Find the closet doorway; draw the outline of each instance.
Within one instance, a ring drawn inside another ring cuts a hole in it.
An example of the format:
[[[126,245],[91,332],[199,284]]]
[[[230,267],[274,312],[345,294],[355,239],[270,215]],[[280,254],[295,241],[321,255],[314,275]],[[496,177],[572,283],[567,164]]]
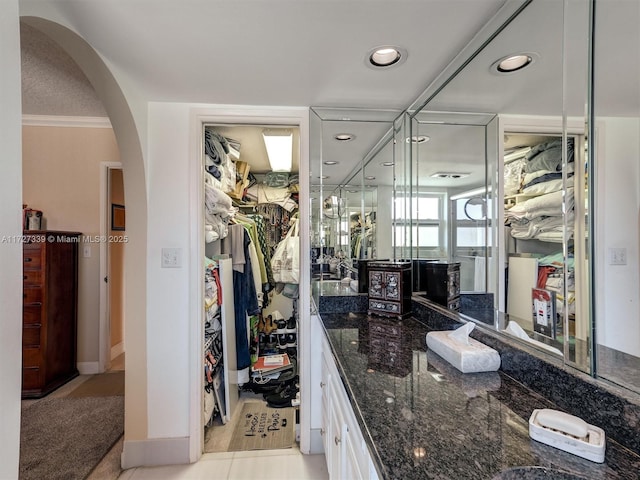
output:
[[[126,223],[126,214],[122,165],[118,163],[106,163],[102,163],[102,216],[100,241],[101,271],[102,286],[101,295],[100,371],[117,371],[124,370],[125,341],[124,336],[124,294],[125,290],[124,269],[124,251],[127,240]]]
[[[301,248],[297,240],[299,197],[300,130],[297,125],[233,124],[203,124],[203,175],[205,186],[204,227],[205,278],[204,295],[205,313],[204,324],[204,452],[213,452],[296,447],[296,428],[299,423],[300,389],[298,362],[299,287],[297,283],[281,281],[280,273],[272,268],[279,246],[293,237],[299,255]],[[269,136],[286,146],[288,166],[275,166],[274,154],[268,151]],[[238,265],[241,256],[252,276],[250,288],[244,289]],[[286,368],[260,371],[257,364],[283,358]],[[232,246],[240,244],[238,234],[250,243],[242,256]],[[251,444],[255,438],[264,438],[262,447]],[[224,302],[234,302],[233,308],[225,307]],[[214,297],[223,300],[212,306]],[[224,209],[216,207],[225,202]]]

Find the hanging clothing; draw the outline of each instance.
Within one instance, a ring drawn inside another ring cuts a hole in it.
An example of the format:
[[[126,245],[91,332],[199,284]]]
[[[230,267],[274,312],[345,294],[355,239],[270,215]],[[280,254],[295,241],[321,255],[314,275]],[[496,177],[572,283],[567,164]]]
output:
[[[230,225],[229,235],[222,243],[222,253],[232,254],[233,262],[233,277],[235,322],[237,369],[242,370],[251,367],[251,358],[249,348],[249,339],[247,321],[248,316],[260,314],[252,267],[250,248],[251,240],[247,231],[243,225],[239,224]]]

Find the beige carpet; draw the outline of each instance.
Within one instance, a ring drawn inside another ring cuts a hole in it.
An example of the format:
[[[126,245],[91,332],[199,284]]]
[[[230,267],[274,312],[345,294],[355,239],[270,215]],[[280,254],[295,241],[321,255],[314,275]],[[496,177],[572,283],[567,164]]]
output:
[[[295,442],[295,408],[291,407],[285,408],[271,408],[263,401],[248,402],[243,405],[241,413],[236,423],[228,451],[239,451],[273,449],[291,448]]]
[[[124,398],[120,396],[98,397],[88,396],[79,398],[45,398],[24,408],[21,421],[20,466],[19,476],[21,480],[84,480],[124,433]]]
[[[68,398],[97,397],[116,396],[124,396],[124,371],[118,371],[118,372],[98,374],[89,379],[81,384],[67,395]]]

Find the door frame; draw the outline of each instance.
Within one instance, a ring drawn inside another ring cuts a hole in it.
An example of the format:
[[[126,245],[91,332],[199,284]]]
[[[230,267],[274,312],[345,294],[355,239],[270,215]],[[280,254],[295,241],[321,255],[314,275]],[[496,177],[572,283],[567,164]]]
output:
[[[110,283],[103,281],[109,274],[108,242],[102,240],[108,238],[109,234],[109,223],[110,211],[109,198],[110,188],[109,183],[111,170],[123,170],[123,166],[121,162],[100,162],[100,229],[99,233],[100,279],[100,307],[99,330],[99,348],[98,373],[104,373],[110,366],[111,357],[110,332]]]
[[[299,127],[300,141],[300,161],[299,168],[300,190],[299,204],[300,220],[300,252],[308,252],[310,247],[309,224],[309,107],[257,107],[237,106],[215,106],[192,109],[190,117],[190,188],[189,209],[190,213],[189,270],[190,349],[190,385],[189,452],[190,462],[195,462],[202,456],[204,445],[203,412],[202,408],[204,381],[202,370],[204,328],[203,319],[204,284],[202,276],[202,261],[204,254],[204,231],[203,144],[204,140],[203,129],[204,124],[260,125],[293,125]],[[298,321],[298,341],[299,357],[304,359],[300,364],[301,399],[300,418],[300,451],[309,454],[311,422],[310,413],[311,346],[309,321]],[[310,310],[310,255],[301,255],[298,312],[300,320],[308,318]]]

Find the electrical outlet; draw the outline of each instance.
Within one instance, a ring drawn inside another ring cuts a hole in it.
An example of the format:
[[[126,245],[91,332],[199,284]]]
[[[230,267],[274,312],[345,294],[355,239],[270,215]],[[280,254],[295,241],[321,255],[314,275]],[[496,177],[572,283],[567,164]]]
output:
[[[177,268],[181,267],[181,249],[177,248],[162,248],[161,259],[161,264],[162,268]]]
[[[627,265],[627,252],[626,248],[622,247],[623,248],[609,248],[609,265]]]

